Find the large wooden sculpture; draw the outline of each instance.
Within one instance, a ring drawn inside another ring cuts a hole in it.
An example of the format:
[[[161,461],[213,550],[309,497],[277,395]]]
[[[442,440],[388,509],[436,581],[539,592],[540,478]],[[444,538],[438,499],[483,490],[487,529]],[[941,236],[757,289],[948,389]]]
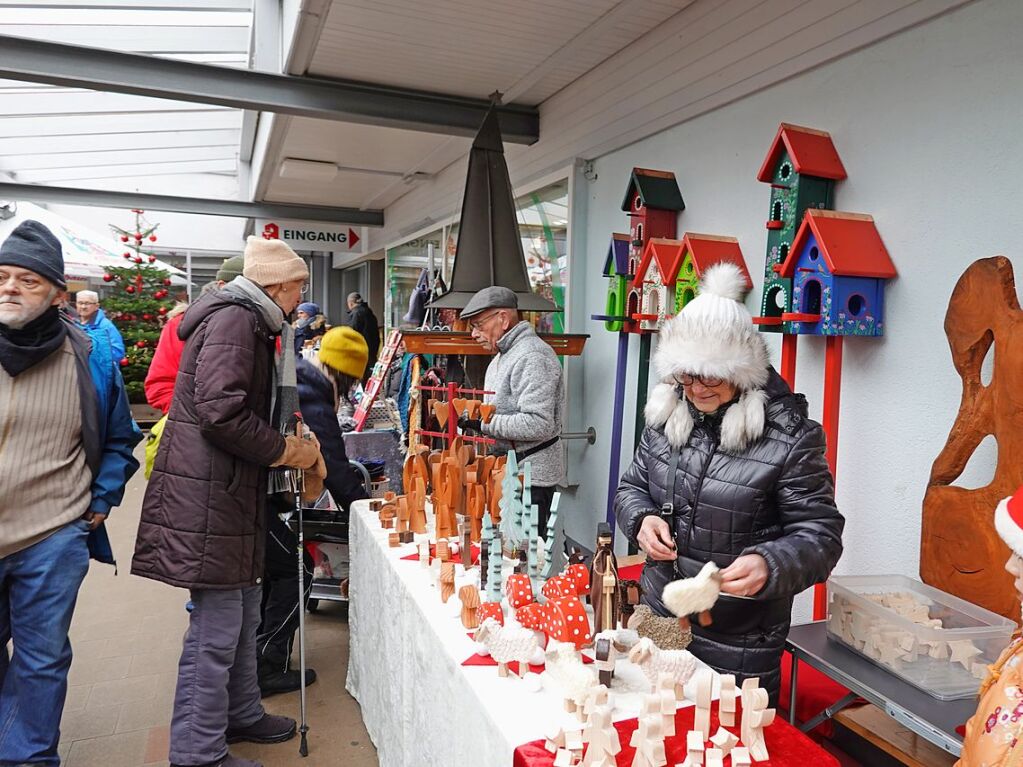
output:
[[[1011,577],[1002,569],[1009,552],[992,525],[993,511],[999,500],[1012,494],[1023,482],[1023,316],[1017,296],[1011,262],[1001,255],[976,261],[960,277],[950,299],[944,325],[955,367],[963,382],[961,405],[945,446],[934,461],[923,505],[921,548],[921,578],[927,583],[1018,621],[1020,608]],[[993,479],[985,488],[969,489],[952,486],[983,439],[992,434],[997,442],[997,462]],[[985,358],[994,348],[991,381],[985,386],[981,372]]]

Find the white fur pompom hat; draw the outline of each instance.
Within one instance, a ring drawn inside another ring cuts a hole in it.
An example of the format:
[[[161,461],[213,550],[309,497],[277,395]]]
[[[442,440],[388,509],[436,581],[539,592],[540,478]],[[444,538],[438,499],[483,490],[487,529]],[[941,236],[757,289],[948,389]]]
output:
[[[768,379],[770,362],[765,342],[753,323],[751,314],[742,302],[749,285],[746,276],[737,265],[726,262],[711,267],[704,275],[697,296],[685,306],[679,314],[662,327],[653,363],[659,382],[652,391],[645,410],[646,423],[657,428],[663,427],[670,444],[678,448],[686,444],[693,427],[693,418],[675,377],[684,373],[725,379],[735,385],[740,393],[739,400],[726,411],[721,424],[721,450],[732,453],[740,452],[762,435],[764,429],[766,397],[763,388]]]
[[[1000,501],[995,510],[995,525],[997,532],[1014,554],[1023,558],[1023,487],[1019,487],[1015,494]]]

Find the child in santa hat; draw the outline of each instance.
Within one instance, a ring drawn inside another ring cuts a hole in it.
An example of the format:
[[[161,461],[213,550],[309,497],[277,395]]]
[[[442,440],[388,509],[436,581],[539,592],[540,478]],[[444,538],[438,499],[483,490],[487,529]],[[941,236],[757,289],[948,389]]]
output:
[[[989,674],[980,687],[978,709],[967,724],[962,754],[955,767],[1009,767],[1013,765],[1023,765],[1023,745],[1020,741],[1023,736],[1023,632],[1018,630],[995,664],[989,667]],[[995,509],[995,529],[1012,551],[1004,568],[1015,578],[1014,587],[1023,599],[1023,486],[1013,496],[1002,500]]]

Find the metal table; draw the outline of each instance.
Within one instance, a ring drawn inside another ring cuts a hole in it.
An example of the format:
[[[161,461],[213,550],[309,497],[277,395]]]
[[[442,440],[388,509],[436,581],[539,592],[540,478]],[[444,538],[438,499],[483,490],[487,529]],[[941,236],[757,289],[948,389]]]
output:
[[[809,731],[860,697],[865,699],[917,734],[953,755],[961,755],[962,737],[954,730],[965,723],[976,710],[976,698],[943,701],[933,697],[838,643],[828,640],[824,621],[791,627],[785,648],[793,655],[790,682],[789,720],[795,725],[798,661],[802,661],[849,689],[851,693],[801,726],[802,731]]]

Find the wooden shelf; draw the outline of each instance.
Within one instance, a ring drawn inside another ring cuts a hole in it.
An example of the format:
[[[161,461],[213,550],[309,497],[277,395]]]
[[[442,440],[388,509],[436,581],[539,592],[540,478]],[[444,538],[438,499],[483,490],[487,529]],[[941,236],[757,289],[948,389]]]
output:
[[[905,727],[871,704],[848,708],[836,714],[833,720],[904,764],[913,767],[950,767],[956,762],[956,757],[946,752]]]
[[[485,351],[472,337],[470,333],[450,331],[417,331],[403,331],[402,335],[407,351],[419,354],[442,354],[490,356],[489,352]],[[540,338],[549,344],[559,356],[578,356],[582,353],[585,341],[589,338],[589,334],[539,334]]]

